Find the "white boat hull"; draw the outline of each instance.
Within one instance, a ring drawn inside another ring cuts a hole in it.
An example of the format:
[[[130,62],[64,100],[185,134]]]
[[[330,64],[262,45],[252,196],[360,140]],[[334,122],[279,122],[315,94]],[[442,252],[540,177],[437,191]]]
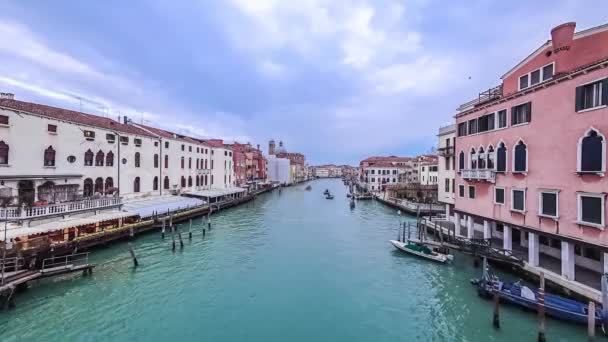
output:
[[[400,250],[426,259],[431,260],[436,262],[445,263],[449,260],[448,256],[444,254],[434,252],[431,254],[427,254],[410,249],[406,247],[406,243],[401,242],[396,240],[390,240],[391,244],[396,248]]]

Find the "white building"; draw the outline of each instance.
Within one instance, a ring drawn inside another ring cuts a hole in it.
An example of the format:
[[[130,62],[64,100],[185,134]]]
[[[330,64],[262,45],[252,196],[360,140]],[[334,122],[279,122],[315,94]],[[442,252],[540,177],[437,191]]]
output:
[[[286,158],[279,158],[274,155],[266,155],[267,161],[267,177],[268,181],[273,182],[277,182],[281,184],[290,184],[294,181],[290,177],[291,174],[290,169],[290,160]]]
[[[450,217],[453,211],[455,198],[455,155],[454,151],[455,141],[455,124],[454,124],[439,128],[438,139],[438,202],[446,204],[446,217]]]
[[[438,169],[437,158],[427,157],[421,157],[425,159],[420,161],[419,165],[420,185],[438,185]]]
[[[130,123],[125,119],[122,123],[111,119],[49,106],[3,98],[0,102],[0,200],[13,205],[49,204],[107,195],[129,197],[158,195],[205,187],[221,189],[230,187],[234,179],[232,167],[232,153],[221,144],[179,135],[159,129]]]

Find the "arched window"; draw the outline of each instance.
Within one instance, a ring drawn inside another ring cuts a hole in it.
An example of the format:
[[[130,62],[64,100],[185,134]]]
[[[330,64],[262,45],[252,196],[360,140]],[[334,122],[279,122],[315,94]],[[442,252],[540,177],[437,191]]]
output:
[[[159,164],[159,156],[158,154],[154,154],[154,168],[158,168]]]
[[[114,191],[113,186],[113,178],[111,177],[107,177],[105,181],[105,193],[108,194],[113,192]]]
[[[135,177],[134,182],[133,191],[136,193],[140,192],[140,177]]]
[[[134,161],[135,167],[140,167],[141,161],[140,153],[136,151]]]
[[[95,158],[95,165],[98,166],[102,166],[104,165],[104,161],[105,155],[101,150],[99,150],[96,155]]]
[[[44,166],[48,166],[52,167],[55,166],[55,150],[51,147],[53,146],[49,146],[44,152]]]
[[[84,165],[87,166],[92,166],[93,164],[93,160],[94,154],[90,149],[86,151],[84,155]],[[92,180],[91,181],[92,183]]]
[[[188,162],[188,168],[191,169],[192,167],[192,159],[193,158],[189,157]]]
[[[183,175],[181,178],[181,187],[184,188],[186,187],[186,179]]]
[[[492,145],[489,145],[486,153],[487,155],[487,159],[486,168],[492,170],[496,169],[495,168],[495,153],[494,149]]]
[[[507,149],[504,143],[501,142],[498,146],[496,159],[497,159],[496,167],[496,171],[499,172],[506,172],[507,170],[506,166],[507,164]]]
[[[464,170],[465,168],[465,154],[462,150],[459,155],[459,170]]]
[[[8,165],[9,150],[9,146],[3,141],[0,141],[0,165]]]
[[[193,181],[192,182],[192,178],[190,175],[188,178],[188,187],[192,187]]]
[[[83,187],[83,196],[86,197],[91,197],[93,194],[93,180],[90,178],[88,178],[84,180]]]
[[[165,163],[164,167],[167,168],[168,168],[169,161],[168,156],[169,155],[165,155],[164,158],[164,165]]]
[[[587,131],[585,135],[579,139],[578,148],[578,157],[579,161],[578,170],[580,172],[605,172],[605,140],[604,136],[594,129],[592,128]]]
[[[520,140],[515,146],[513,151],[514,155],[513,168],[513,172],[527,172],[527,147],[524,142]]]
[[[104,182],[103,178],[99,177],[95,179],[94,192],[96,193],[103,194],[104,192]]]
[[[485,151],[484,151],[483,147],[480,147],[478,151],[477,158],[478,156],[478,168],[481,169],[485,169],[486,167],[485,163],[486,159]]]
[[[158,176],[155,176],[153,180],[153,189],[154,191],[158,190]]]
[[[169,177],[167,176],[165,176],[163,185],[164,189],[168,189],[170,188],[170,184]]]
[[[106,166],[113,166],[114,156],[113,152],[111,151],[109,151],[106,155]]]
[[[471,148],[470,155],[470,169],[476,169],[477,167],[477,161],[476,152],[474,148]]]
[[[184,169],[185,167],[185,159],[182,155],[181,160],[181,168]]]

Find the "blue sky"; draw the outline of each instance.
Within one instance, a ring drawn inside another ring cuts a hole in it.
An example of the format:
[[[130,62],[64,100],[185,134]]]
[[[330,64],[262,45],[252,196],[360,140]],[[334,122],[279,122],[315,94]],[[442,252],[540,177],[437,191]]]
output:
[[[283,140],[288,150],[305,153],[310,163],[355,163],[370,155],[413,155],[429,151],[436,143],[437,127],[450,123],[456,107],[476,96],[479,91],[499,84],[499,77],[550,37],[550,28],[567,21],[577,21],[577,30],[608,23],[608,1],[534,1],[332,0],[117,1],[5,1],[0,16],[0,90],[16,93],[16,98],[109,116],[127,115],[138,121],[202,137],[218,137],[266,146],[269,139]]]

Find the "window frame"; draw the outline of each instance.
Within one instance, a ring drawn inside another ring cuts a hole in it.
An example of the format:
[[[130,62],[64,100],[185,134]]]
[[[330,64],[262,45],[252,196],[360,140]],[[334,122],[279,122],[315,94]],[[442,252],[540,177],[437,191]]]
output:
[[[578,113],[583,113],[596,110],[601,109],[608,107],[608,103],[602,103],[603,93],[602,83],[608,80],[608,77],[604,77],[597,79],[577,85],[575,88],[575,106],[577,105],[578,99],[576,95],[577,93],[577,89],[583,87],[596,83],[600,83],[600,92],[602,92],[600,95],[600,105],[592,107],[586,108],[585,108],[578,110],[575,107],[575,112]]]
[[[463,184],[459,184],[458,187],[458,197],[463,198],[465,198],[465,185]]]
[[[511,201],[510,210],[513,212],[524,214],[526,213],[526,198],[527,190],[524,188],[517,188],[515,187],[511,189]],[[523,193],[523,209],[518,209],[514,208],[515,200],[515,191],[522,191]]]
[[[543,217],[550,218],[555,220],[559,219],[559,194],[561,190],[559,189],[539,189],[538,196],[539,203],[538,204],[538,216]],[[555,205],[556,209],[555,211],[556,213],[555,215],[551,215],[543,213],[543,194],[555,194],[556,196],[556,201]]]
[[[512,150],[512,165],[511,172],[515,174],[522,174],[527,175],[527,174],[529,170],[529,153],[528,146],[524,140],[522,139],[518,139],[516,143],[513,145]],[[515,156],[516,148],[520,143],[521,142],[526,148],[525,169],[524,171],[518,170],[515,169]]]
[[[577,193],[577,219],[576,223],[579,225],[592,227],[597,228],[604,231],[605,223],[605,198],[607,194],[603,193],[578,192]],[[582,220],[582,197],[595,197],[601,199],[601,223],[599,224],[591,222],[587,222]]]
[[[524,125],[530,124],[531,120],[532,110],[532,102],[533,101],[529,100],[524,102],[516,104],[512,106],[511,107],[510,113],[511,123],[511,127],[523,126]],[[529,113],[525,113],[527,114],[525,119],[530,119],[527,121],[516,123],[513,122],[514,109],[517,107],[527,106],[525,105],[530,104],[530,109]]]
[[[577,145],[577,161],[576,172],[580,174],[595,174],[599,175],[603,177],[606,172],[606,138],[601,132],[601,131],[592,126],[588,129],[585,132],[579,139]],[[583,140],[594,130],[602,139],[602,166],[601,171],[582,171],[582,146]]]
[[[58,126],[55,124],[47,124],[47,131],[49,134],[56,135],[57,133]],[[50,129],[53,128],[54,128],[54,130]]]
[[[518,91],[524,90],[536,86],[552,79],[555,74],[555,61],[544,65],[538,68],[534,69],[527,73],[520,75],[517,79]],[[553,65],[552,70],[552,77],[545,79],[544,71],[545,67],[550,66],[548,65]],[[535,84],[532,84],[532,73],[537,72],[535,71],[539,71],[539,82]],[[528,76],[527,82],[527,86],[521,88],[521,77]]]
[[[506,187],[494,186],[493,197],[493,204],[498,205],[505,205],[506,203]],[[497,202],[496,198],[496,194],[497,190],[502,190],[503,192],[503,202]]]
[[[476,197],[476,189],[475,185],[468,185],[468,189],[467,187],[468,193],[468,198],[471,199],[475,199]],[[473,195],[471,198],[471,188],[473,191]]]

